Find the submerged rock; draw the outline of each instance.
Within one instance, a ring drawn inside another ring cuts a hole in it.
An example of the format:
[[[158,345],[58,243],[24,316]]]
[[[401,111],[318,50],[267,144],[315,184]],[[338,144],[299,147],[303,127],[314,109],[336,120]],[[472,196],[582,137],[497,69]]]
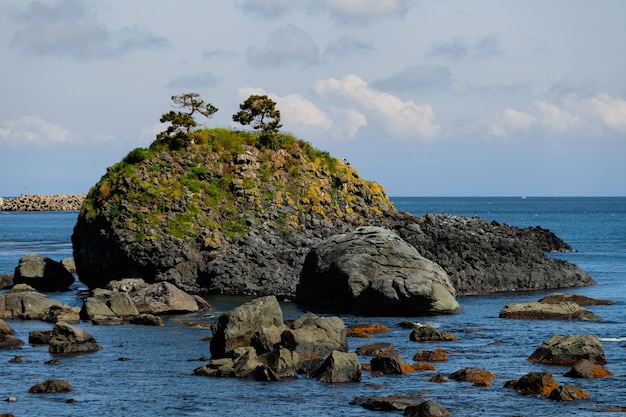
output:
[[[570,371],[563,375],[567,377],[580,378],[602,378],[609,377],[613,375],[610,371],[603,366],[598,364],[594,363],[587,359],[581,359],[574,363]]]
[[[72,386],[65,380],[54,379],[50,379],[45,381],[37,383],[30,388],[28,392],[31,393],[47,393],[70,392],[73,390]]]
[[[349,312],[368,315],[397,315],[402,316],[448,314],[459,312],[460,306],[454,297],[456,292],[446,272],[437,264],[422,257],[415,248],[407,243],[391,230],[378,227],[360,227],[353,232],[334,236],[316,245],[306,257],[296,292],[296,302],[324,311],[343,313]]]

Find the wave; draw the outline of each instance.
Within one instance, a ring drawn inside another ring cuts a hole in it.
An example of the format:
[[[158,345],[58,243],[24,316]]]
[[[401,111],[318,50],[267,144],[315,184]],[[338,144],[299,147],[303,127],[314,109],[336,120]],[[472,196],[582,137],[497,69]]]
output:
[[[607,337],[605,338],[599,338],[600,341],[607,342],[621,342],[626,341],[626,337]]]

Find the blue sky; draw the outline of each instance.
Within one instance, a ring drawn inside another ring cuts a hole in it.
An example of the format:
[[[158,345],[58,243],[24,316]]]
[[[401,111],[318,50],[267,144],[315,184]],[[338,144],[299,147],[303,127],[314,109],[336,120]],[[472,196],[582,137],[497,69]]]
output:
[[[365,179],[377,181],[393,196],[499,196],[626,195],[626,24],[626,2],[619,0],[587,1],[427,0],[187,0],[178,2],[157,0],[73,0],[5,1],[0,2],[0,159],[0,197],[32,193],[53,194],[87,192],[111,166],[135,147],[147,147],[162,128],[158,118],[171,109],[171,95],[194,91],[220,109],[211,119],[203,121],[207,126],[234,127],[231,117],[249,94],[269,94],[282,114],[283,129],[340,158],[347,158]]]

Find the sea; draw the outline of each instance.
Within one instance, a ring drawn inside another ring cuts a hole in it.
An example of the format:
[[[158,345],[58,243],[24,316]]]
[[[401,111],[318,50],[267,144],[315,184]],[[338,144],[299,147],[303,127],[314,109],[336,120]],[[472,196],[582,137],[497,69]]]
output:
[[[358,322],[379,322],[389,327],[389,332],[372,335],[369,339],[349,338],[350,352],[365,343],[391,342],[408,363],[418,350],[441,348],[448,350],[448,361],[434,363],[436,370],[382,377],[363,371],[362,382],[330,385],[302,377],[269,383],[246,380],[193,376],[192,372],[210,356],[209,342],[201,340],[211,333],[206,327],[182,326],[182,322],[211,323],[221,314],[248,300],[244,297],[207,296],[213,311],[189,315],[165,317],[165,327],[148,327],[132,325],[95,326],[85,321],[76,325],[94,336],[103,349],[95,353],[59,357],[58,365],[45,364],[52,358],[46,347],[35,347],[27,343],[19,350],[0,350],[0,413],[11,413],[17,416],[253,416],[364,416],[403,415],[400,411],[389,412],[371,411],[349,403],[357,396],[415,396],[420,399],[436,401],[455,416],[625,416],[626,406],[626,197],[396,197],[391,199],[397,208],[418,215],[441,213],[479,217],[521,227],[538,226],[549,229],[572,246],[575,252],[547,254],[574,263],[594,277],[597,285],[557,291],[498,293],[458,298],[464,313],[451,316],[419,317],[373,317],[341,316],[348,327]],[[20,257],[27,253],[36,253],[58,260],[73,256],[70,238],[78,212],[0,212],[0,274],[12,273]],[[602,342],[612,377],[601,379],[574,379],[563,376],[571,367],[536,364],[526,359],[540,344],[556,334],[596,334]],[[616,304],[587,307],[604,319],[600,322],[507,320],[498,317],[500,309],[508,303],[535,301],[552,292],[576,293],[595,298],[613,300]],[[585,390],[591,399],[557,403],[547,398],[523,395],[503,387],[506,381],[519,378],[528,372],[552,372],[559,385],[571,384]],[[438,372],[445,376],[465,367],[480,367],[493,373],[496,378],[489,387],[477,387],[465,382],[432,383],[427,381]],[[455,334],[459,341],[440,343],[409,342],[409,331],[395,326],[402,321],[420,322]],[[29,394],[28,389],[36,383],[50,378],[68,380],[74,391],[58,394]],[[29,331],[51,329],[53,324],[37,321],[7,320],[19,338],[27,342]],[[70,305],[81,306],[77,290],[47,295]],[[294,304],[282,303],[285,318],[296,318],[302,313]],[[23,356],[23,363],[9,363],[16,356]],[[1,401],[15,396],[15,402]],[[360,357],[364,364],[370,358]]]

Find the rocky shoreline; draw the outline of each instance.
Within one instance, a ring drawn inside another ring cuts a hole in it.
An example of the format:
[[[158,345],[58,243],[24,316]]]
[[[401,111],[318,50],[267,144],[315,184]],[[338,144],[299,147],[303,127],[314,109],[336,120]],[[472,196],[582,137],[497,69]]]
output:
[[[87,194],[43,195],[39,194],[25,195],[23,194],[18,197],[0,198],[0,211],[68,211],[79,210]]]

